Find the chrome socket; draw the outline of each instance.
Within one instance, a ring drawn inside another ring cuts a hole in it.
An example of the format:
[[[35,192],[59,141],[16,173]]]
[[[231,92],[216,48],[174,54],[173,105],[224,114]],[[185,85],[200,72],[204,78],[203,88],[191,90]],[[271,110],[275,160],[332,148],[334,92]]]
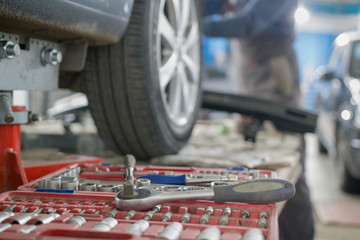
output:
[[[9,212],[5,211],[7,212],[1,212],[0,215],[0,224],[2,222],[6,219],[15,215],[14,214],[13,212]]]
[[[75,224],[79,226],[82,226],[85,222],[86,224],[86,219],[84,217],[80,216],[73,216],[75,217],[71,217],[66,223],[67,224]]]
[[[249,218],[250,216],[250,212],[247,210],[243,210],[242,212],[241,210],[240,216],[243,218]]]
[[[140,179],[136,179],[135,182],[135,184],[137,188],[140,187],[148,186],[152,183],[151,182],[149,179],[141,178]]]
[[[57,218],[61,216],[60,215],[56,213],[51,213],[47,215],[38,219],[34,224],[37,225],[43,224],[47,224],[53,221]]]
[[[213,215],[214,211],[214,208],[211,206],[210,206],[206,208],[205,213],[205,214],[212,215]]]
[[[97,190],[100,192],[116,192],[117,188],[115,185],[109,184],[107,185],[98,185]]]
[[[263,235],[261,230],[260,229],[252,228],[248,230],[247,230],[241,239],[244,240],[265,240],[264,236]]]
[[[162,217],[162,221],[165,222],[170,222],[173,214],[170,212],[165,213]]]
[[[60,189],[61,187],[61,179],[59,178],[49,178],[51,179],[47,179],[45,182],[45,188],[48,189]]]
[[[262,218],[268,219],[268,213],[264,211],[261,211],[259,214],[259,218],[261,219]]]
[[[221,216],[219,219],[219,223],[218,221],[219,225],[228,225],[228,217],[226,214],[225,216]]]
[[[180,218],[181,223],[189,223],[190,222],[191,214],[189,213],[184,213],[186,214],[182,215],[181,220]]]
[[[210,226],[208,227],[202,231],[196,239],[199,240],[219,240],[221,235],[221,231],[217,227],[213,226]]]
[[[14,224],[16,224],[23,225],[27,223],[27,222],[33,218],[38,216],[38,213],[37,213],[31,212],[33,213],[26,214],[18,217],[14,219],[9,223]]]
[[[19,230],[19,232],[24,234],[28,234],[37,228],[36,227],[35,225],[30,225],[26,227]]]
[[[81,183],[79,189],[80,187],[80,191],[96,191],[96,186],[98,186],[94,183]]]
[[[36,182],[36,188],[39,189],[44,189],[46,186],[46,179],[37,179]]]
[[[261,228],[267,228],[268,227],[268,223],[266,218],[261,218],[260,220],[259,218],[258,227]]]
[[[183,232],[183,227],[181,223],[176,222],[172,222],[159,234],[158,238],[167,239],[172,240],[177,239],[180,237],[182,230]]]
[[[118,213],[118,210],[115,209],[111,211],[106,215],[106,217],[110,217],[115,218]]]
[[[200,224],[208,224],[209,222],[210,215],[206,214],[205,214],[203,215],[202,215],[199,221],[200,221]]]
[[[130,210],[126,215],[124,218],[126,220],[132,220],[134,217],[136,213],[136,211],[134,210]]]
[[[227,208],[224,208],[222,215],[225,216],[231,216],[232,211],[230,207],[225,207]]]
[[[145,230],[149,227],[149,223],[147,221],[143,220],[138,220],[138,221],[128,227],[125,231],[125,232],[133,234],[139,236],[141,236]]]
[[[7,229],[12,227],[12,225],[8,223],[4,223],[6,224],[0,224],[0,232],[2,232],[6,230]]]
[[[118,224],[117,220],[111,217],[108,217],[106,218],[97,224],[92,228],[92,230],[106,232],[110,231]]]
[[[78,181],[63,181],[61,184],[61,189],[69,190],[73,190],[78,191],[78,185],[79,185]]]

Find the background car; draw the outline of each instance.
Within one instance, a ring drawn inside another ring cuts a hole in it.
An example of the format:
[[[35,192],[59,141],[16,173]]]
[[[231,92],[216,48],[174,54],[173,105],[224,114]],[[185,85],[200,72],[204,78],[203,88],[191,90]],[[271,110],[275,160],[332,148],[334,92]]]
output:
[[[197,117],[201,95],[201,74],[202,70],[199,1],[185,0],[125,0],[121,1],[115,0],[75,0],[37,1],[5,0],[0,2],[0,26],[4,43],[12,41],[20,46],[22,53],[12,59],[4,57],[1,67],[3,77],[17,72],[13,82],[9,82],[7,77],[0,78],[0,91],[27,90],[51,90],[57,87],[57,79],[60,71],[59,86],[77,91],[84,91],[89,99],[90,109],[101,137],[110,148],[122,154],[132,154],[141,159],[148,159],[152,157],[176,152],[186,143],[190,136]],[[49,61],[41,64],[39,60],[40,51],[38,46],[46,48],[41,54],[48,55]],[[64,57],[58,69],[55,65],[60,62],[60,49]],[[24,67],[19,67],[17,60],[22,61]],[[53,62],[48,54],[55,54]],[[53,46],[58,46],[56,55]],[[53,71],[48,71],[54,64]]]
[[[331,156],[335,158],[341,173],[341,186],[344,191],[351,192],[360,192],[360,32],[348,32],[340,34],[336,39],[333,46],[333,50],[329,65],[325,67],[320,67],[317,71],[318,78],[324,81],[321,85],[321,89],[317,97],[317,108],[319,112],[318,123],[318,132],[320,147],[321,151],[327,150]]]

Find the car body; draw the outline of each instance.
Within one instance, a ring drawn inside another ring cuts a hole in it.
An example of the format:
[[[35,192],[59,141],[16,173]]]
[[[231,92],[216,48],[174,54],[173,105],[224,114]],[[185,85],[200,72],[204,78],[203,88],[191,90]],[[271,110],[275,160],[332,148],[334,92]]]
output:
[[[13,90],[39,90],[44,91],[53,90],[59,87],[71,89],[78,92],[85,92],[89,100],[89,107],[101,137],[110,148],[122,154],[132,154],[144,160],[157,156],[177,152],[188,140],[195,122],[201,99],[201,74],[202,70],[201,49],[200,12],[199,1],[187,0],[51,0],[2,0],[0,6],[0,70],[3,77],[0,80],[0,93],[12,97]]]
[[[327,149],[331,156],[335,158],[342,173],[342,188],[348,192],[357,191],[360,187],[360,32],[346,32],[341,34],[335,39],[332,53],[329,65],[325,67],[320,67],[317,71],[318,78],[322,80],[321,88],[317,97],[317,108],[319,112],[318,123],[318,134],[321,145]]]

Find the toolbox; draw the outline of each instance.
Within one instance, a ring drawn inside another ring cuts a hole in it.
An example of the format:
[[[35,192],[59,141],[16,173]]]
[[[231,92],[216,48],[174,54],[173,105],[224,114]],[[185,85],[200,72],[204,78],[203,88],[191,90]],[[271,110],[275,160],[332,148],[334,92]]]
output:
[[[69,238],[84,239],[222,239],[234,240],[239,239],[258,239],[259,231],[265,240],[278,240],[278,229],[276,204],[259,205],[239,203],[216,203],[204,200],[169,202],[144,210],[118,210],[115,205],[115,194],[124,188],[126,169],[124,165],[114,166],[106,164],[79,163],[65,167],[26,184],[13,191],[0,194],[0,239],[65,239]],[[257,179],[272,179],[277,177],[275,172],[263,170],[250,170],[242,168],[227,169],[213,168],[178,167],[148,166],[134,166],[134,178],[139,179],[147,174],[172,175],[187,174],[197,176],[236,176],[238,182],[244,182]],[[66,184],[71,187],[72,179],[76,178],[80,180],[74,190],[57,186],[59,178],[67,180]],[[55,186],[50,189],[51,183]]]

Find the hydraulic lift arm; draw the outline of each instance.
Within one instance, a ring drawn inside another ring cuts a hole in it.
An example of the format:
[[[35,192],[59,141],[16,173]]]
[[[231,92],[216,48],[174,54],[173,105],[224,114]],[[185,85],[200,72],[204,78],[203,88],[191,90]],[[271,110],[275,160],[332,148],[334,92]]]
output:
[[[313,133],[315,130],[317,118],[316,114],[302,110],[295,106],[291,106],[283,103],[249,96],[221,93],[209,91],[204,91],[203,96],[203,103],[202,107],[215,110],[232,112],[254,117],[255,118],[261,120],[267,120],[272,121],[278,130],[287,132],[304,133],[308,132]]]

